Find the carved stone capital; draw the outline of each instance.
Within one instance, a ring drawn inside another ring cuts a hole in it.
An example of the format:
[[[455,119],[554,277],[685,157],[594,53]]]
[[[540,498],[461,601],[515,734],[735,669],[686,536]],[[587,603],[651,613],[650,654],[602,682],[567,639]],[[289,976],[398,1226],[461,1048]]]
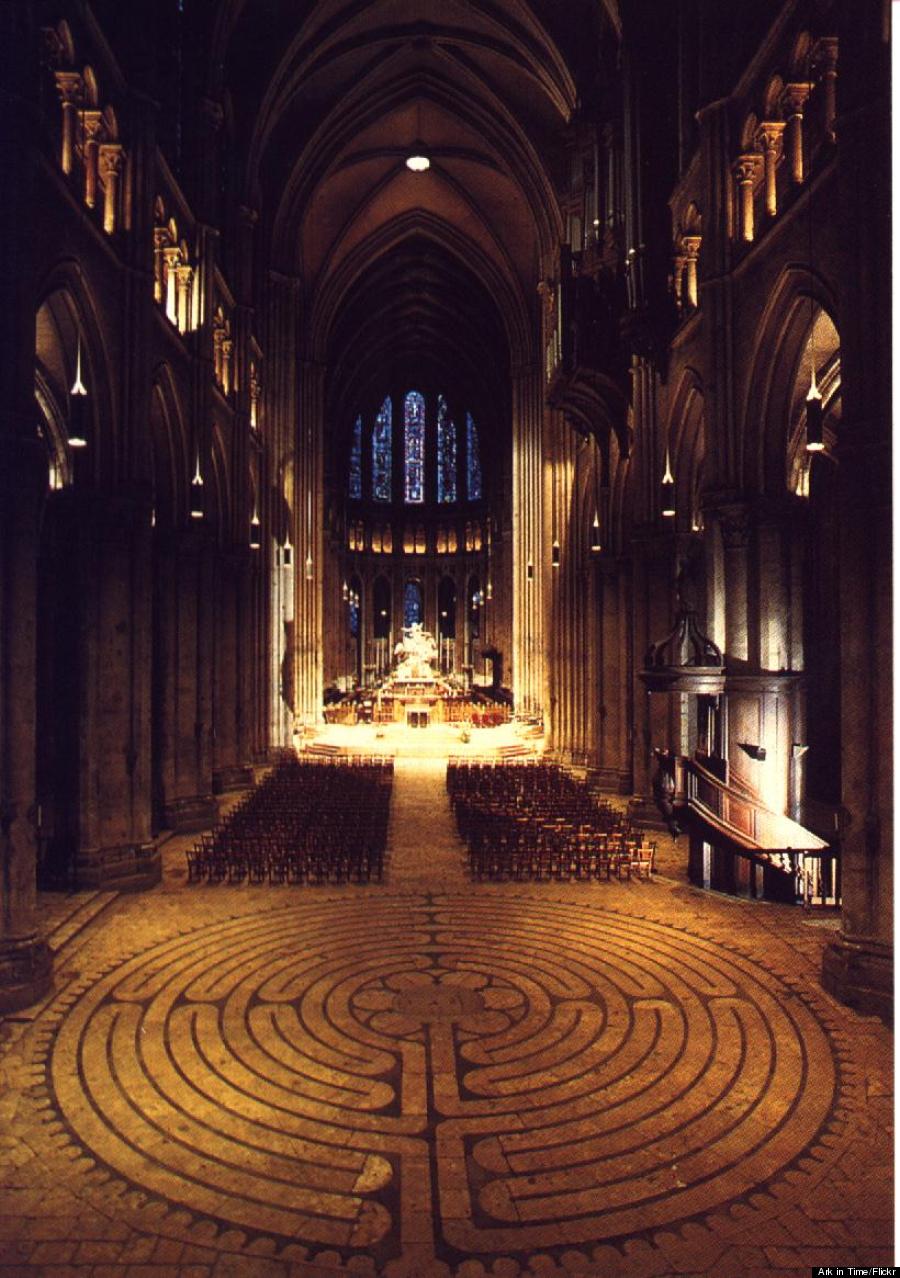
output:
[[[785,125],[785,121],[768,121],[760,124],[756,134],[757,145],[765,152],[769,152],[777,154],[781,147]]]
[[[83,135],[86,144],[98,142],[102,135],[103,129],[102,112],[96,109],[84,109],[81,114]]]
[[[750,508],[742,503],[718,507],[717,513],[722,533],[723,543],[726,550],[745,549],[749,543],[751,524]]]
[[[119,176],[123,169],[125,158],[124,148],[118,143],[103,143],[99,149],[99,164],[101,176],[105,178],[111,176]]]
[[[41,45],[41,64],[50,67],[57,67],[68,60],[66,45],[58,28],[53,26],[45,26],[40,29]]]
[[[823,36],[817,40],[812,52],[812,61],[817,70],[822,77],[836,75],[837,69],[839,46],[839,39],[835,36]]]
[[[752,185],[761,173],[763,165],[763,158],[759,153],[751,152],[740,155],[732,164],[732,174],[738,185]]]
[[[55,71],[54,76],[57,89],[61,100],[64,104],[79,105],[83,102],[84,94],[84,82],[80,73],[71,71]]]
[[[686,262],[696,261],[698,258],[703,236],[697,235],[684,235],[681,240],[681,244],[684,256]]]
[[[804,109],[812,88],[812,84],[808,82],[792,82],[784,86],[780,101],[781,108],[786,117],[802,116]]]

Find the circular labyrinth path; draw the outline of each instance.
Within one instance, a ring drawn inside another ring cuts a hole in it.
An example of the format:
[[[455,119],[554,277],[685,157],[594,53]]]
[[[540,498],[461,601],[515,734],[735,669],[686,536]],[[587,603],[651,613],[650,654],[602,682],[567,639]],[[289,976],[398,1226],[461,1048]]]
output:
[[[736,951],[661,924],[612,911],[522,896],[325,898],[210,925],[152,948],[100,976],[65,1012],[47,1066],[55,1105],[76,1141],[128,1182],[202,1217],[251,1232],[336,1249],[345,1257],[367,1250],[383,1263],[409,1249],[447,1261],[595,1244],[701,1216],[776,1177],[815,1147],[835,1106],[839,1079],[829,1039],[811,1007],[770,973]]]

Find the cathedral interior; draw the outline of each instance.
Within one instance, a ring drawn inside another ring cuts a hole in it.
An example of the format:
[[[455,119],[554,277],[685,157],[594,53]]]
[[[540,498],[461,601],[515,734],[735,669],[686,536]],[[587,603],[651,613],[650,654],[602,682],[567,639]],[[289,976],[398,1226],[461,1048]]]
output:
[[[503,1278],[806,1275],[814,1265],[893,1263],[890,2],[885,0],[14,0],[0,4],[3,168],[0,339],[0,1275],[154,1278]]]

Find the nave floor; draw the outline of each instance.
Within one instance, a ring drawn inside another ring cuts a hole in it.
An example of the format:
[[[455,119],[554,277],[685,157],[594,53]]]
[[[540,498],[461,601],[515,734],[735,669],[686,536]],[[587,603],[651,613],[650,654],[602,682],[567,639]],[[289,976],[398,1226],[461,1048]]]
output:
[[[85,894],[43,902],[58,974],[54,996],[0,1026],[0,1275],[82,1275],[96,1278],[315,1278],[383,1274],[387,1278],[546,1278],[567,1275],[807,1275],[812,1264],[886,1264],[892,1261],[892,1037],[879,1022],[854,1015],[821,992],[816,975],[829,927],[799,911],[700,894],[674,872],[674,848],[653,883],[471,884],[449,811],[440,761],[397,759],[385,884],[315,887],[186,885],[182,838],[167,843],[165,882],[146,895]]]

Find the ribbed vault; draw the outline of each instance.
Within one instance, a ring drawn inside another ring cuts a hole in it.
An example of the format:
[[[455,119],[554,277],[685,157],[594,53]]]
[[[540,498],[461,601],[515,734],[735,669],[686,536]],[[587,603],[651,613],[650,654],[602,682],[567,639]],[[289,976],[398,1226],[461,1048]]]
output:
[[[509,443],[510,368],[537,360],[537,283],[543,265],[564,232],[559,194],[566,182],[568,128],[579,106],[583,58],[619,25],[616,10],[592,0],[572,0],[563,18],[552,3],[497,0],[325,0],[287,5],[269,0],[234,0],[221,6],[213,34],[213,65],[221,68],[222,82],[209,90],[227,92],[238,148],[245,155],[245,198],[259,213],[269,261],[300,281],[303,318],[300,356],[324,365],[331,474],[358,411],[370,418],[385,395],[413,388],[449,395],[456,411],[470,407],[483,426],[489,467]],[[404,163],[414,150],[430,158],[429,170],[414,174]]]

